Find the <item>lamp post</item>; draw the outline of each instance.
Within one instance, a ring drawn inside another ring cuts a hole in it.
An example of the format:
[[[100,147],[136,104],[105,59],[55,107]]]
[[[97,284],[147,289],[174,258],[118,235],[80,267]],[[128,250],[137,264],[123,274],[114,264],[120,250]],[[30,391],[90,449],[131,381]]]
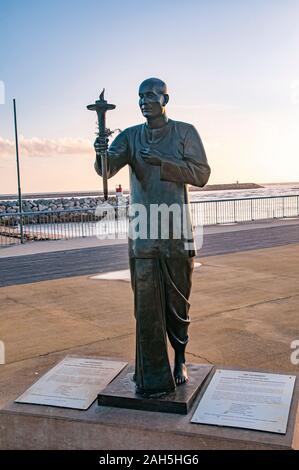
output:
[[[22,197],[20,179],[19,155],[18,140],[17,122],[16,111],[16,101],[17,100],[13,99],[14,120],[15,136],[16,156],[17,169],[18,189],[19,212],[20,214],[20,229],[21,243],[24,243],[23,232],[23,226],[22,205]]]

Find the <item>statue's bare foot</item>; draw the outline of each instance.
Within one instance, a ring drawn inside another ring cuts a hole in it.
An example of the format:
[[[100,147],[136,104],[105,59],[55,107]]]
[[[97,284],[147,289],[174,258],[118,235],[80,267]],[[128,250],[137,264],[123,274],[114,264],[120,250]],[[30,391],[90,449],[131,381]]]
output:
[[[184,362],[177,362],[175,363],[174,372],[174,376],[176,385],[180,385],[185,383],[189,380],[188,377],[187,368]]]

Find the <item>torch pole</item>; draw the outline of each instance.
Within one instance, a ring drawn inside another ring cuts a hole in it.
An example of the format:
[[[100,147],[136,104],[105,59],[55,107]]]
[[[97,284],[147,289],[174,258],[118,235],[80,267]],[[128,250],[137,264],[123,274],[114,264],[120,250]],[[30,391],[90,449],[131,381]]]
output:
[[[108,189],[107,166],[107,152],[106,150],[101,152],[96,156],[101,159],[102,176],[103,182],[103,189],[104,201],[108,200]],[[100,142],[105,143],[107,138],[106,135],[106,112],[100,111],[98,111],[98,126],[99,130],[98,135]]]
[[[87,108],[89,110],[96,111],[98,119],[98,139],[101,144],[105,144],[108,142],[108,138],[112,131],[106,128],[106,112],[109,110],[113,110],[116,106],[113,104],[109,104],[104,98],[104,93],[105,89],[104,88],[99,97],[99,100],[96,100],[95,103],[88,105]],[[107,169],[107,151],[105,150],[96,154],[97,160],[100,159],[101,172],[103,180],[103,192],[105,202],[108,198],[108,192]]]

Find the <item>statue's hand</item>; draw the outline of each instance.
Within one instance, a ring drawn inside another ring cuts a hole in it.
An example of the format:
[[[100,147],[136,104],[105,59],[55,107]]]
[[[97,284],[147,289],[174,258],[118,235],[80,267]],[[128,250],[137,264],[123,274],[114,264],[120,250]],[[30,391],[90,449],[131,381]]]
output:
[[[97,137],[94,143],[94,147],[97,155],[98,155],[103,152],[107,150],[108,148],[108,139],[105,139],[105,142],[104,142]]]
[[[159,151],[151,149],[152,148],[143,148],[140,152],[142,157],[145,162],[150,164],[153,165],[159,166],[161,165],[162,155]]]

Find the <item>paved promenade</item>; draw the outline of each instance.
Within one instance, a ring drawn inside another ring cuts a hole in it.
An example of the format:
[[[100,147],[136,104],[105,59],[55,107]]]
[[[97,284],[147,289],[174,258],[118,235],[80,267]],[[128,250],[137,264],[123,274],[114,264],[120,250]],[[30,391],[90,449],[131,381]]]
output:
[[[128,267],[127,240],[99,240],[95,238],[86,238],[60,241],[34,242],[1,249],[0,254],[0,286],[29,283],[44,280],[56,279],[124,269]],[[204,227],[203,246],[198,252],[198,258],[209,256],[278,246],[289,244],[299,243],[299,219],[291,220],[286,219],[277,221],[258,222],[208,227]],[[200,246],[200,236],[197,231],[197,246]]]
[[[206,257],[201,257],[202,266],[194,273],[190,315],[192,320],[187,358],[191,362],[220,364],[232,367],[261,368],[275,371],[298,372],[299,365],[291,365],[291,341],[299,339],[298,315],[299,309],[299,243],[282,246]],[[67,354],[111,356],[133,361],[135,345],[135,331],[131,288],[128,282],[119,281],[96,280],[84,275],[9,286],[0,288],[0,338],[6,345],[6,365],[0,365],[0,406],[19,395],[42,374]],[[21,261],[32,256],[23,256],[15,259]]]

